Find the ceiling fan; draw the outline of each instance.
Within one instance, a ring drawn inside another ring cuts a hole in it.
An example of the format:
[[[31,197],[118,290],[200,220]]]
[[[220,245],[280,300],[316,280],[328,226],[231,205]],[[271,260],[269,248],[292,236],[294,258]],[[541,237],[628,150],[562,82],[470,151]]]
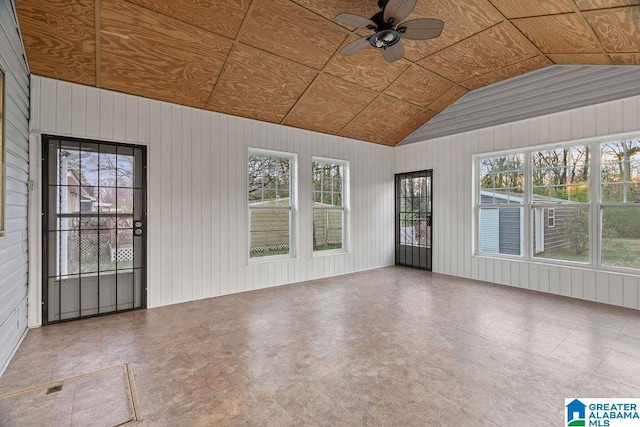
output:
[[[424,40],[438,37],[441,33],[444,25],[443,21],[435,19],[418,19],[402,22],[415,8],[417,0],[378,0],[378,5],[381,10],[370,18],[366,18],[355,14],[341,13],[335,17],[336,22],[359,28],[373,30],[375,34],[354,41],[342,48],[340,52],[346,56],[352,55],[369,46],[382,49],[382,55],[387,62],[394,62],[404,56],[404,48],[401,41],[401,37],[414,40]]]

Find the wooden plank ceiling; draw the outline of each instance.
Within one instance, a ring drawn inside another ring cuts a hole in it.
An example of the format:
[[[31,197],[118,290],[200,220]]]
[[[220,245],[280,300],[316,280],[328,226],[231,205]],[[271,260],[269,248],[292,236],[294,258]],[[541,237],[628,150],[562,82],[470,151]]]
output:
[[[406,57],[389,65],[373,47],[348,58],[339,54],[340,47],[368,33],[336,24],[332,18],[343,11],[369,17],[378,10],[376,0],[15,0],[28,60],[34,74],[189,106],[393,146],[469,91],[553,64],[640,64],[640,0],[420,0],[409,18],[437,18],[446,22],[441,37],[424,41],[403,40]]]

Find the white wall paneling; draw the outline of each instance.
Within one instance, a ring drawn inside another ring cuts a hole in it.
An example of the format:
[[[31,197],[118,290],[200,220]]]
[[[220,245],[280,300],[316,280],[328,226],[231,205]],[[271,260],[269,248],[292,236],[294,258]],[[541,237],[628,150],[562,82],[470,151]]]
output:
[[[40,134],[49,134],[148,145],[148,161],[148,306],[152,307],[375,268],[393,264],[393,179],[392,148],[175,105],[44,78],[32,76],[32,149],[39,150]],[[296,258],[282,261],[248,263],[248,231],[246,193],[246,161],[249,147],[297,153],[299,196],[296,236]],[[313,155],[350,161],[349,253],[326,256],[312,256],[312,237],[311,160]],[[31,298],[39,306],[40,271],[34,271]],[[40,228],[38,210],[34,207],[32,227]],[[39,240],[32,246],[39,251]]]
[[[11,0],[0,0],[0,66],[5,75],[4,121],[5,189],[5,234],[0,236],[0,375],[3,372],[27,329],[27,299],[28,267],[29,263],[27,221],[29,157],[28,134],[29,102],[29,82],[28,71],[21,40],[17,31],[17,22]]]
[[[426,169],[434,169],[434,272],[486,281],[639,309],[640,305],[640,276],[632,272],[626,273],[580,266],[562,266],[511,259],[495,259],[473,255],[473,194],[472,155],[523,147],[568,142],[573,140],[599,137],[640,131],[640,95],[629,98],[459,134],[401,146],[394,149],[394,173]]]

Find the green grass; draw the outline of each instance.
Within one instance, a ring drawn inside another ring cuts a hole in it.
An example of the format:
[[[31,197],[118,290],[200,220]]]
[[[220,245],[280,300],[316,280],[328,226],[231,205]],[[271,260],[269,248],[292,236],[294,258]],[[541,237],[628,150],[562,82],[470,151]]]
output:
[[[631,268],[640,268],[640,239],[626,238],[611,238],[603,237],[602,258],[602,265]]]
[[[342,248],[342,244],[341,243],[338,243],[334,244],[329,244],[319,245],[315,247],[314,248],[315,251],[322,251],[327,250],[340,249]]]
[[[99,272],[118,270],[129,270],[133,268],[133,261],[124,261],[112,262],[109,254],[102,254],[99,258]],[[98,261],[96,255],[85,257],[81,260],[81,267],[82,273],[92,273],[98,271]]]
[[[268,256],[281,255],[285,254],[289,254],[289,249],[283,249],[279,250],[271,250],[256,252],[251,252],[250,254],[250,258],[254,258]]]
[[[640,239],[634,238],[604,237],[602,244],[602,264],[606,266],[630,268],[640,268]],[[574,250],[570,249],[562,249],[564,250],[546,251],[535,256],[541,258],[570,261],[579,262],[588,262],[588,252],[581,255],[576,254]]]
[[[546,251],[535,255],[536,258],[541,258],[557,260],[561,260],[575,262],[582,262],[584,263],[589,262],[589,256],[588,252],[581,254],[576,254],[575,250],[569,248],[557,250],[550,251]]]

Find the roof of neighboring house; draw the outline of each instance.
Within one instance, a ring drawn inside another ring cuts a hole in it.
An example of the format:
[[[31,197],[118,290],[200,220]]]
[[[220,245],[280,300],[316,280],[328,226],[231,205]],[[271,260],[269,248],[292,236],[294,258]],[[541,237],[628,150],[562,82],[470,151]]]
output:
[[[524,203],[524,196],[522,193],[508,192],[501,192],[485,190],[480,191],[481,196],[494,197],[492,198],[508,201],[512,201],[515,203]],[[566,204],[579,203],[574,201],[544,196],[536,194],[532,194],[532,199],[535,203],[537,201],[541,202],[560,203]]]
[[[253,202],[249,203],[249,206],[257,207],[258,206],[285,206],[289,205],[289,198],[287,197],[285,198],[280,198],[261,201]],[[318,202],[314,202],[314,207],[339,207],[337,206]]]

